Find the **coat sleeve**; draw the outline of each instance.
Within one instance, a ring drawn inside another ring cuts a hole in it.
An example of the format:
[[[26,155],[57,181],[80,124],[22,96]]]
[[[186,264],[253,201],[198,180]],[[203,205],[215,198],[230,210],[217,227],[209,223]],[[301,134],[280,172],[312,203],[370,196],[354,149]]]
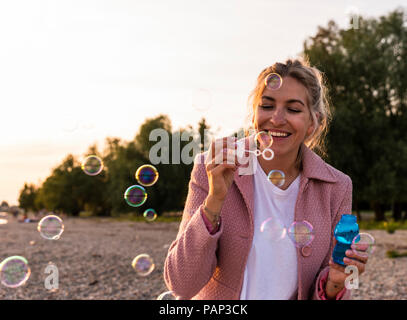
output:
[[[329,272],[329,261],[332,255],[334,247],[334,230],[342,215],[343,214],[352,214],[352,182],[349,176],[346,176],[345,183],[343,183],[345,191],[344,195],[338,210],[335,215],[332,226],[331,231],[331,239],[332,239],[328,253],[325,257],[321,267],[318,273],[314,284],[312,287],[312,300],[322,300],[319,288],[324,278],[327,277],[327,273]],[[347,300],[351,299],[351,291],[345,288],[344,292],[340,292],[337,297],[337,300]]]
[[[204,163],[204,158],[205,154],[201,154],[196,157],[190,179],[188,193],[181,222],[177,236],[170,246],[168,252],[164,265],[164,280],[169,290],[173,291],[174,295],[183,300],[191,299],[194,296],[207,284],[214,272],[217,264],[216,252],[218,240],[223,230],[222,223],[220,229],[214,234],[210,234],[204,222],[202,215],[202,209],[203,203],[208,193],[208,188],[207,175]]]

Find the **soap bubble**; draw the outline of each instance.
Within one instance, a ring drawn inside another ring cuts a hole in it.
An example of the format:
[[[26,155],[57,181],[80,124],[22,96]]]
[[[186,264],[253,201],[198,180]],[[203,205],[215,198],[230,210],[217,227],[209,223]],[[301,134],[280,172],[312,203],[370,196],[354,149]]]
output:
[[[44,217],[39,221],[37,228],[43,238],[50,240],[58,240],[60,237],[64,230],[64,225],[62,219],[55,215],[48,215]]]
[[[282,78],[279,74],[275,73],[270,73],[265,79],[265,86],[270,89],[272,90],[276,90],[280,88],[282,86],[282,82],[283,82]]]
[[[125,193],[124,194],[124,198],[128,205],[132,206],[133,207],[138,207],[144,204],[147,199],[147,195],[146,191],[142,186],[138,185],[133,185],[126,189]]]
[[[18,256],[12,256],[3,260],[0,265],[0,275],[1,283],[5,286],[11,288],[16,288],[26,283],[30,276],[31,271],[28,265],[28,261],[24,257]]]
[[[141,276],[146,276],[150,274],[154,269],[155,265],[152,258],[147,254],[141,254],[139,255],[133,259],[132,264],[133,269]]]
[[[157,218],[157,214],[155,210],[153,209],[148,209],[144,211],[143,215],[146,220],[150,222],[155,220]]]
[[[278,187],[281,187],[285,182],[285,173],[279,170],[271,170],[268,175],[268,180]]]
[[[314,239],[315,236],[312,224],[305,220],[303,221],[296,221],[291,224],[288,230],[288,235],[296,247],[301,247],[309,245]]]
[[[271,149],[267,148],[262,151],[262,155],[265,160],[272,160],[274,157],[274,151]],[[266,154],[268,153],[269,155],[267,156]]]
[[[94,155],[89,155],[91,156],[86,157],[82,163],[81,167],[82,169],[87,175],[94,176],[98,175],[103,169],[104,165],[103,166],[103,162],[98,156]]]
[[[141,185],[146,186],[150,186],[154,185],[157,181],[159,176],[159,174],[157,170],[154,166],[150,165],[141,165],[136,172],[135,176],[137,180]]]
[[[368,233],[360,233],[353,239],[352,244],[352,249],[354,252],[356,254],[364,256],[369,255],[373,253],[375,249],[375,240],[373,236]]]
[[[157,300],[177,300],[177,298],[173,293],[172,291],[167,291],[165,292],[160,294],[157,298]]]
[[[259,146],[262,146],[264,148],[270,148],[273,143],[273,138],[271,134],[271,132],[263,131],[261,131],[257,133],[254,138],[259,148]]]
[[[286,236],[286,228],[277,220],[279,219],[272,218],[268,218],[261,224],[260,229],[261,233],[270,240],[273,241],[278,241],[282,239]]]

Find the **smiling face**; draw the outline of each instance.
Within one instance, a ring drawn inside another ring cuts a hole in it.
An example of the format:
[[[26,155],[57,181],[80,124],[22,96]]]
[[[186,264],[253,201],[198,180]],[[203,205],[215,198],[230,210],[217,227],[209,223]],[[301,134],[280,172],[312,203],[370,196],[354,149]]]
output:
[[[272,90],[266,87],[263,92],[260,105],[256,107],[253,120],[256,131],[266,131],[271,132],[274,141],[271,148],[272,148],[276,156],[291,155],[297,155],[300,145],[306,138],[312,134],[314,128],[307,97],[307,90],[302,84],[292,77],[284,77],[282,86],[277,90]]]

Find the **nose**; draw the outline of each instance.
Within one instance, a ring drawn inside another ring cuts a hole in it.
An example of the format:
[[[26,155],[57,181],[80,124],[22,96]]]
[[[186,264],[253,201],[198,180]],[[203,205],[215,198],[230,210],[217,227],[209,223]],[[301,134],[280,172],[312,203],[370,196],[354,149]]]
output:
[[[274,126],[280,126],[285,124],[286,123],[286,119],[284,110],[281,109],[283,108],[277,108],[273,113],[270,119],[270,121],[273,125]]]

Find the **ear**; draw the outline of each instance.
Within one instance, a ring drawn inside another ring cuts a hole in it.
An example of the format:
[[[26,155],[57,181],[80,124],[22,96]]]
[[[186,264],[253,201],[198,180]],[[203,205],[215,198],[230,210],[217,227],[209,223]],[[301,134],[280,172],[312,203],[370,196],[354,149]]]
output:
[[[314,124],[312,124],[308,127],[306,135],[306,139],[311,136],[313,132],[315,127]]]

